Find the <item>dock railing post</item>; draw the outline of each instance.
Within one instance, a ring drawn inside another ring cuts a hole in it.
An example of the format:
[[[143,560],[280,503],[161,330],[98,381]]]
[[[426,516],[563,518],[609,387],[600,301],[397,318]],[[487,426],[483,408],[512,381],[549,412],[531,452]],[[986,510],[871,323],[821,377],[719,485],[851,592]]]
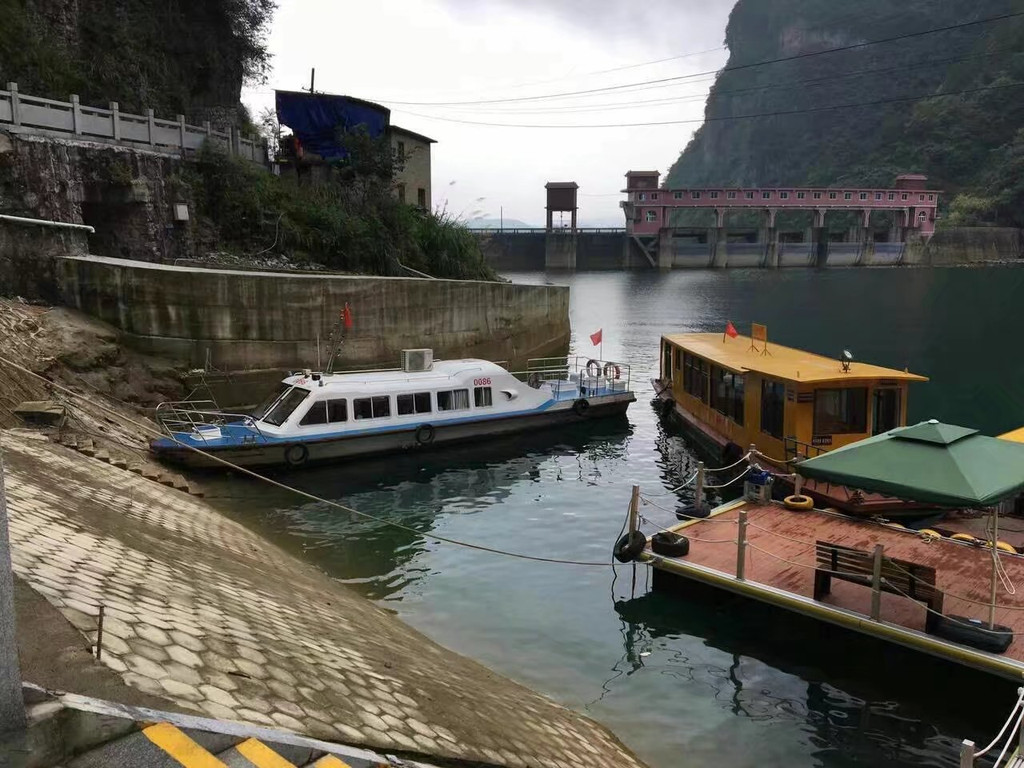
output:
[[[695,504],[698,514],[703,504],[703,499],[705,472],[704,463],[700,460],[697,465],[697,471],[695,485]]]
[[[881,589],[883,554],[883,545],[875,545],[874,553],[872,581],[871,619],[875,621],[879,621],[881,608]]]
[[[801,495],[803,478],[797,473],[794,480],[794,495]]]
[[[630,542],[637,529],[640,486],[635,484],[632,488],[632,494],[629,509],[629,517],[628,522],[629,528]]]
[[[738,515],[738,526],[736,579],[742,581],[745,579],[746,540],[747,526],[747,510],[741,509]]]
[[[975,745],[973,741],[967,740],[965,739],[961,745],[959,768],[973,768],[974,764]]]

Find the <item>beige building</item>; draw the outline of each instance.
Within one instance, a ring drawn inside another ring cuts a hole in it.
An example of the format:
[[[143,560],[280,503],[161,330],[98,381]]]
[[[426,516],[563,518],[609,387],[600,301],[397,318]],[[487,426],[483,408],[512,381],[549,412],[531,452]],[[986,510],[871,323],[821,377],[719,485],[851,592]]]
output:
[[[436,143],[433,139],[397,126],[393,125],[389,129],[392,148],[404,162],[404,169],[396,174],[396,195],[401,202],[412,204],[426,210],[432,210],[431,181],[431,144]]]

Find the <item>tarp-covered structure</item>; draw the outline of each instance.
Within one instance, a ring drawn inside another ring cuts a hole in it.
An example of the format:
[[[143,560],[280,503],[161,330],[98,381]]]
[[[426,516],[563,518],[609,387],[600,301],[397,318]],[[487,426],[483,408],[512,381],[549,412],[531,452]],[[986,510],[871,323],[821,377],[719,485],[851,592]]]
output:
[[[1024,492],[1024,444],[982,435],[973,429],[931,421],[893,430],[797,463],[795,471],[803,477],[914,501],[942,506],[965,508],[987,507]]]
[[[340,139],[346,134],[362,129],[372,138],[379,138],[387,133],[390,123],[390,110],[378,104],[342,95],[285,91],[276,91],[276,109],[279,122],[292,130],[306,152],[313,153],[325,159],[344,159],[348,155]]]

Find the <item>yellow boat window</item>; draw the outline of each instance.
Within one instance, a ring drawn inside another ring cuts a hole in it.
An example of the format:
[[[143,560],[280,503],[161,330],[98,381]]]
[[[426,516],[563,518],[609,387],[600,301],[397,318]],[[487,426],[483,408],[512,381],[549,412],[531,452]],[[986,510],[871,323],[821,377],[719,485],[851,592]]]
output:
[[[867,432],[867,387],[837,389],[820,389],[815,391],[813,433],[817,435],[861,434]]]

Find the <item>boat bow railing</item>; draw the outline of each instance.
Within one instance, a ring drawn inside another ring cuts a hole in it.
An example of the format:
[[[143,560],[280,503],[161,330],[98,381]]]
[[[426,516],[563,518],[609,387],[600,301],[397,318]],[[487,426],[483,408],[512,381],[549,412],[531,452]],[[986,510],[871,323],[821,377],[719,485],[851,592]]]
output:
[[[261,432],[256,421],[251,415],[226,412],[219,409],[213,400],[194,400],[192,401],[177,401],[160,403],[156,408],[155,417],[158,424],[169,436],[174,437],[175,434],[186,433],[205,441],[221,435],[213,429],[232,424],[245,426],[253,431],[252,441],[268,442],[266,436]]]
[[[526,371],[511,372],[512,375],[534,387],[538,387],[547,381],[556,395],[569,390],[577,390],[582,386],[596,394],[603,390],[629,392],[631,388],[631,367],[627,364],[577,356],[564,356],[560,357],[534,358],[528,360]]]

